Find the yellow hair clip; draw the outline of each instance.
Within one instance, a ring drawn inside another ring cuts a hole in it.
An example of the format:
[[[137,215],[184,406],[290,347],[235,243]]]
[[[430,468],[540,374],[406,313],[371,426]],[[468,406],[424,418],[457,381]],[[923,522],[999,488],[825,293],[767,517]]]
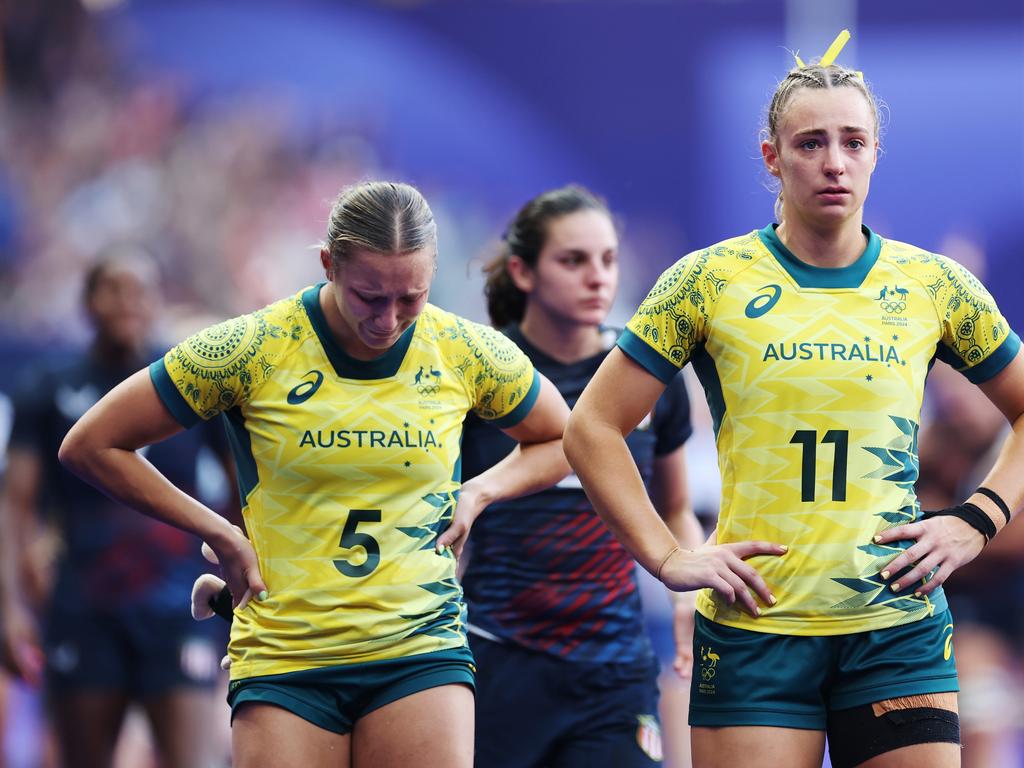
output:
[[[843,29],[834,40],[818,62],[819,66],[826,67],[831,66],[834,62],[851,37],[849,30]],[[807,67],[798,54],[794,53],[794,57],[797,65],[801,69]],[[856,75],[863,82],[863,73],[857,70]]]
[[[851,37],[849,30],[843,29],[837,36],[823,55],[820,60],[821,67],[827,67],[833,64],[844,47]]]

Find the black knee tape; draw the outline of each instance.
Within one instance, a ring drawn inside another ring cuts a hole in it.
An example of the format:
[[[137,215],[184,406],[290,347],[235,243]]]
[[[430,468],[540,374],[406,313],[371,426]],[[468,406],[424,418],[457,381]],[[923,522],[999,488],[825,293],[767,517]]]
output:
[[[903,747],[925,743],[946,742],[960,744],[960,728],[958,714],[946,709],[925,707],[893,710],[876,716],[871,704],[829,712],[827,728],[830,758],[833,768],[852,768],[878,755]]]

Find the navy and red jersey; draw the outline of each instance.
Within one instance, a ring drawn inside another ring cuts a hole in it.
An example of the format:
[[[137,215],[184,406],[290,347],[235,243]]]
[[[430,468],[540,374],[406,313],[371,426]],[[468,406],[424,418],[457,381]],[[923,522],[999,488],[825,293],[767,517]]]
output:
[[[51,609],[73,613],[145,609],[150,612],[184,614],[194,579],[207,569],[195,537],[116,503],[63,468],[57,459],[58,447],[73,424],[108,391],[135,371],[113,368],[86,352],[71,361],[41,366],[27,375],[13,399],[14,421],[10,441],[11,448],[34,452],[41,462],[40,505],[43,515],[56,523],[61,535],[61,548]],[[226,436],[220,423],[190,429],[168,440],[143,449],[144,456],[178,488],[196,497],[200,452],[207,446],[212,460],[226,448]]]
[[[584,493],[574,473],[552,488],[537,494],[489,506],[475,522],[471,535],[469,564],[463,578],[471,631],[579,663],[636,662],[653,656],[644,627],[633,559],[603,524]],[[689,403],[681,375],[671,381],[652,412],[626,439],[645,483],[649,483],[655,458],[676,451],[691,435]],[[516,326],[501,330],[525,352],[538,370],[550,379],[572,407],[608,352],[569,364],[559,363],[532,345]],[[465,481],[491,467],[514,449],[514,440],[470,415],[466,422],[462,446],[463,477]],[[610,330],[605,335],[610,350],[617,335]]]

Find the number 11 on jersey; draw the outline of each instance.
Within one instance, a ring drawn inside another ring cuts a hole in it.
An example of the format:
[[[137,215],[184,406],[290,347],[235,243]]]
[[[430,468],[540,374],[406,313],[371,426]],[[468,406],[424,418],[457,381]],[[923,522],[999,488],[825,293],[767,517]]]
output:
[[[789,443],[802,445],[801,480],[801,502],[811,502],[815,501],[816,475],[816,458],[818,438],[818,432],[814,430],[797,430]],[[832,501],[841,502],[846,501],[847,468],[848,454],[848,430],[828,430],[821,439],[821,443],[832,443],[834,447],[834,456],[832,478]]]

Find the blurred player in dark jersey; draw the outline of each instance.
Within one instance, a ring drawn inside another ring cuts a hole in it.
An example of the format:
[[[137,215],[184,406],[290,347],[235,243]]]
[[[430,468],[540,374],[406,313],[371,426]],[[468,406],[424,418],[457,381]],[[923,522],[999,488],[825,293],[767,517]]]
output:
[[[546,766],[565,768],[596,765],[647,766],[661,762],[656,660],[645,632],[633,560],[596,516],[574,474],[539,494],[490,506],[477,520],[471,538],[471,553],[463,581],[469,607],[470,639],[478,667],[476,764],[482,768]],[[517,344],[572,405],[614,344],[618,332],[602,327],[616,293],[619,269],[617,232],[606,206],[584,188],[571,186],[543,193],[526,204],[510,224],[497,257],[486,267],[488,308],[492,323]],[[655,505],[683,544],[697,547],[702,536],[688,508],[682,448],[690,433],[689,405],[683,380],[678,376],[628,441]],[[463,442],[463,472],[468,480],[512,452],[515,442],[471,416],[467,421]],[[693,607],[681,601],[677,612],[681,622],[692,621]],[[690,650],[684,641],[676,667],[688,671]]]
[[[57,450],[70,426],[105,393],[159,353],[148,345],[157,298],[155,267],[139,252],[123,250],[109,253],[90,269],[85,279],[84,304],[96,332],[90,348],[75,357],[39,367],[28,376],[14,400],[15,415],[0,513],[3,564],[0,593],[3,662],[9,671],[32,683],[43,683],[64,763],[71,766],[109,766],[129,704],[140,703],[150,723],[161,765],[185,768],[210,765],[219,749],[211,723],[220,707],[214,688],[219,675],[217,660],[226,635],[222,627],[192,623],[184,596],[204,566],[194,539],[188,534],[125,509],[60,467]],[[207,461],[227,456],[226,439],[219,424],[186,433],[147,450],[144,456],[187,493],[196,493],[201,452],[207,448]],[[44,517],[59,531],[61,545],[39,623],[25,598],[39,588],[32,576],[46,570],[24,545]]]

